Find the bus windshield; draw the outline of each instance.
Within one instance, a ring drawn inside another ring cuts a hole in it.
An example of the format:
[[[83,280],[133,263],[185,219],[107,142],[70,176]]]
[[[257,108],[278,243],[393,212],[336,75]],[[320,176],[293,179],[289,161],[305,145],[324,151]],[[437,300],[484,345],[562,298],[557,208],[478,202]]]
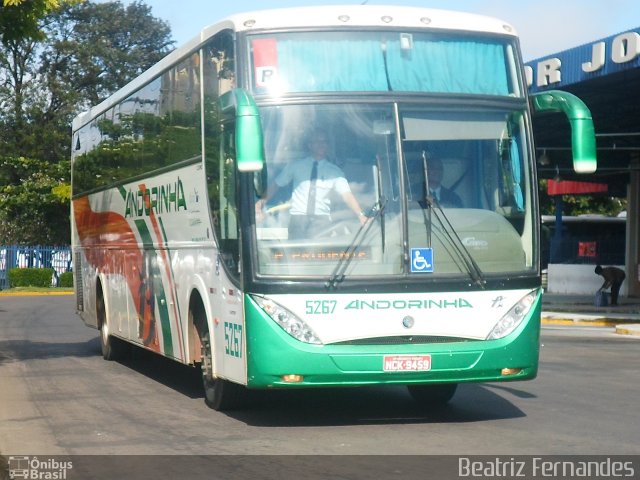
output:
[[[371,92],[419,92],[494,95],[501,96],[523,96],[518,86],[517,71],[513,45],[499,38],[462,35],[394,30],[390,31],[348,31],[298,32],[251,36],[249,53],[253,76],[252,86],[255,94],[273,94],[312,92],[366,91]]]
[[[531,186],[523,111],[437,108],[416,104],[355,104],[297,105],[263,107],[261,112],[265,135],[266,167],[260,174],[267,193],[256,197],[257,274],[264,275],[335,278],[337,272],[351,277],[414,275],[476,276],[530,271],[536,266]]]

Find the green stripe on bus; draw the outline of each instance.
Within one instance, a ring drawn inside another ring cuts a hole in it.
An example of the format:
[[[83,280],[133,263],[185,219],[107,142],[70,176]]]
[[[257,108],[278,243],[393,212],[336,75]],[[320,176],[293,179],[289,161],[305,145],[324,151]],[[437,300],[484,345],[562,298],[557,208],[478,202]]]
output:
[[[163,221],[161,216],[157,216],[158,220],[163,237],[163,242],[166,247],[167,255],[169,262],[169,267],[172,277],[175,278],[175,274],[173,270],[173,265],[171,261],[171,252],[168,246],[168,236],[167,236]],[[181,320],[182,318],[180,307],[180,302],[175,301],[178,315],[178,319]],[[177,298],[178,294],[177,290],[173,284],[175,298]]]
[[[152,271],[146,274],[150,276],[153,287],[153,295],[156,300],[155,304],[159,310],[163,341],[163,353],[169,356],[173,356],[172,334],[171,329],[164,286],[161,273],[157,261],[151,262]],[[144,219],[136,219],[135,223],[144,245],[152,245],[153,243],[151,234]],[[155,249],[151,249],[155,257],[157,255]]]

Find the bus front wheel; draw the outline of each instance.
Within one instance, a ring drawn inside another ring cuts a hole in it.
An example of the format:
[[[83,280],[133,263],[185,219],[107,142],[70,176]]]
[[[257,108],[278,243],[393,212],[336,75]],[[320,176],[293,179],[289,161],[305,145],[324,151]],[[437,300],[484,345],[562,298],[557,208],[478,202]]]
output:
[[[412,397],[423,406],[436,408],[445,406],[453,397],[457,389],[458,384],[453,383],[451,384],[443,384],[409,385],[407,387],[409,392]]]
[[[208,330],[205,326],[199,333],[200,338],[202,358],[201,367],[205,399],[205,403],[211,408],[218,411],[231,410],[239,408],[243,406],[246,393],[243,386],[213,376],[213,370],[212,353],[210,335]]]

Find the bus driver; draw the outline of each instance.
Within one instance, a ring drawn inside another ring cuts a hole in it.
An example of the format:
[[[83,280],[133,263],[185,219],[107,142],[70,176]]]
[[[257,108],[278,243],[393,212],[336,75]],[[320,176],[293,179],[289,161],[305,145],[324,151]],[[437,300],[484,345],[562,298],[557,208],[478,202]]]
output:
[[[276,178],[275,183],[268,188],[266,193],[256,204],[256,219],[263,219],[263,209],[270,198],[276,193],[279,188],[292,184],[292,190],[289,229],[289,239],[312,238],[323,233],[332,225],[330,216],[331,212],[330,193],[334,191],[339,194],[346,204],[358,217],[361,224],[366,223],[368,217],[364,213],[352,192],[342,170],[327,159],[328,148],[329,144],[328,136],[323,129],[315,129],[310,136],[307,145],[310,155],[306,157],[287,164]]]

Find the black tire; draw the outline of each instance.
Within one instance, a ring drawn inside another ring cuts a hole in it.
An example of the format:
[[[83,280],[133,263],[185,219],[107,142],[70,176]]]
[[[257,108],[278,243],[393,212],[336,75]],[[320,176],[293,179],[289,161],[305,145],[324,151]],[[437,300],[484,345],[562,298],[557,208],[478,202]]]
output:
[[[202,359],[201,366],[205,402],[207,406],[217,411],[222,411],[238,409],[246,405],[246,393],[245,387],[220,378],[214,378],[213,373],[212,350],[209,330],[203,317],[196,314],[195,323],[200,338]]]
[[[407,386],[409,392],[412,397],[423,406],[434,408],[443,407],[448,404],[453,397],[459,384],[452,383],[450,384],[441,384],[411,385]]]
[[[102,355],[104,359],[110,361],[117,360],[123,357],[127,349],[127,345],[122,341],[110,335],[108,322],[106,317],[106,313],[103,295],[100,287],[97,292],[96,303],[97,316],[100,333]]]

